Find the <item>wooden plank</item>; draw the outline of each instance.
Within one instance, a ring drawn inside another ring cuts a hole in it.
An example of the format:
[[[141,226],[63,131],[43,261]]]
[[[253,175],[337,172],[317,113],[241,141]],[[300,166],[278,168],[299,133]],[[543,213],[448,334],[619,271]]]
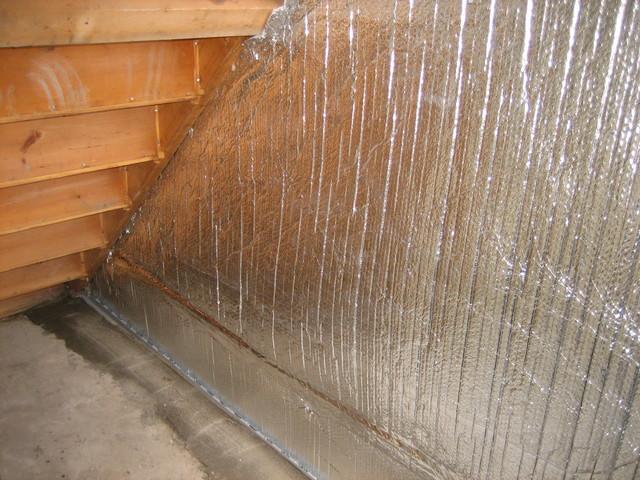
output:
[[[178,2],[170,0],[66,0],[63,7],[59,2],[48,0],[16,0],[1,2],[0,7],[0,47],[102,43],[214,37],[257,34],[263,27],[272,10],[282,4],[282,0],[182,0]]]
[[[6,124],[0,124],[0,188],[87,172],[144,162],[157,159],[157,152],[154,107],[143,107],[37,120]]]
[[[121,168],[101,171],[13,187],[0,189],[0,234],[6,234],[104,212],[128,207],[130,203],[127,193],[124,173]]]
[[[47,302],[53,301],[61,297],[64,293],[64,287],[61,285],[56,286],[28,293],[0,301],[0,320],[6,319],[10,316],[19,313],[28,309]]]
[[[195,60],[193,42],[185,39],[176,41],[51,47],[0,49],[0,123],[4,123],[45,117],[83,113],[193,99],[199,94],[194,78]]]
[[[85,269],[80,254],[71,255],[0,273],[0,300],[21,295],[39,290],[72,280],[86,276]]]
[[[99,214],[31,229],[6,235],[0,235],[0,272],[2,272],[36,263],[61,257],[86,250],[105,247],[107,242]]]

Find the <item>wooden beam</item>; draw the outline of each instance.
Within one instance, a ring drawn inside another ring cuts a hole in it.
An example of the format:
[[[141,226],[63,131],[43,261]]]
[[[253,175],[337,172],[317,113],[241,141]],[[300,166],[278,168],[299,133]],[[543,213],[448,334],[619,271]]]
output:
[[[126,165],[158,160],[157,151],[154,107],[135,108],[5,124],[0,124],[0,188]]]
[[[105,247],[107,242],[100,215],[90,216],[0,236],[0,273],[9,270],[87,250]]]
[[[194,78],[195,60],[193,41],[184,40],[120,44],[0,49],[0,123],[4,123],[41,118],[172,102],[197,98],[200,93]]]
[[[263,27],[272,10],[282,4],[282,0],[182,0],[178,2],[167,0],[67,0],[63,3],[49,0],[13,0],[0,3],[0,46],[5,47],[123,42],[231,36],[248,36],[257,34]]]
[[[126,208],[131,204],[127,192],[124,172],[119,168],[78,175],[8,188],[0,189],[0,235],[11,233],[113,210]]]
[[[86,276],[86,272],[80,254],[71,255],[0,273],[0,300],[32,292]]]
[[[54,301],[64,294],[64,288],[61,284],[50,288],[39,290],[3,300],[0,301],[0,320],[6,319],[10,316],[21,312],[46,302]]]

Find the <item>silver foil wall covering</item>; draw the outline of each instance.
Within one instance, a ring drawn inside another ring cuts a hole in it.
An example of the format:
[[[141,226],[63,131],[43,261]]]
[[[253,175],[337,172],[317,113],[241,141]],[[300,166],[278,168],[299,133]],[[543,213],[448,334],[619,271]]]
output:
[[[264,36],[246,41],[210,102],[95,281],[94,298],[115,308],[146,336],[172,353],[316,478],[548,479],[640,479],[640,270],[640,3],[632,0],[500,1],[329,0],[289,4],[274,14]]]

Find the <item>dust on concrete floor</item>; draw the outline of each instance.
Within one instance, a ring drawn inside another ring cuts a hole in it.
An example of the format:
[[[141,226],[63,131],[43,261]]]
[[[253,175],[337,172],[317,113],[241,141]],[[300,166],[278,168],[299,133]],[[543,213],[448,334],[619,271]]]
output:
[[[303,475],[262,441],[219,409],[198,390],[163,363],[161,359],[116,327],[112,326],[80,300],[67,300],[58,304],[40,308],[0,322],[0,480],[40,479],[186,479],[304,479]]]

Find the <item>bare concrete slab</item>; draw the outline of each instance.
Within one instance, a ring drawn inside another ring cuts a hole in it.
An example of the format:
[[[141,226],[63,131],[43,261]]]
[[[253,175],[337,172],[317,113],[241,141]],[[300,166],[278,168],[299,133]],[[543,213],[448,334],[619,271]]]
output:
[[[262,441],[215,406],[199,391],[167,366],[156,356],[116,327],[109,324],[80,300],[69,300],[59,304],[42,308],[0,323],[0,480],[37,479],[230,479],[304,479],[303,475]]]

